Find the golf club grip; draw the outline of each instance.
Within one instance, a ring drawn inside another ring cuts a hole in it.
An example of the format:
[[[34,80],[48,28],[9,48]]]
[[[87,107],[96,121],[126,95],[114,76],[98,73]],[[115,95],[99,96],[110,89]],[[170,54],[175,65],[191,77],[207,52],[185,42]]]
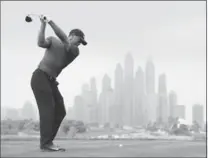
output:
[[[47,20],[46,16],[40,17],[42,16],[39,16],[40,20],[42,17],[43,20]]]

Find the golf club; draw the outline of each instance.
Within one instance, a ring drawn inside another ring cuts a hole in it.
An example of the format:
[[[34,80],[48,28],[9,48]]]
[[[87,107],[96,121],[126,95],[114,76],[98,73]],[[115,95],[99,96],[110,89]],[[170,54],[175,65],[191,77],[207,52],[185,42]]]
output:
[[[25,21],[28,22],[28,23],[33,21],[32,17],[36,17],[41,18],[41,15],[37,14],[29,14],[25,17]],[[46,19],[46,17],[43,18]]]

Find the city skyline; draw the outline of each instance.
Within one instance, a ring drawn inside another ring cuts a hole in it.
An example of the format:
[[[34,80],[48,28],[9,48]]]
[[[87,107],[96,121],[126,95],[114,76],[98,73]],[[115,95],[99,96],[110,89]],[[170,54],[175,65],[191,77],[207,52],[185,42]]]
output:
[[[122,68],[120,63],[116,65],[114,72],[114,76],[115,80],[114,81],[106,74],[104,74],[102,82],[102,92],[99,94],[97,91],[97,84],[95,78],[91,78],[89,82],[82,85],[82,92],[74,98],[74,104],[71,110],[67,109],[67,114],[66,118],[76,119],[88,122],[98,121],[103,124],[107,122],[111,122],[115,123],[122,122],[121,124],[132,125],[141,125],[144,123],[146,124],[151,121],[155,122],[159,117],[166,122],[169,116],[182,118],[187,119],[186,113],[186,109],[185,105],[178,105],[177,100],[178,97],[176,92],[173,90],[167,92],[166,77],[167,77],[165,73],[159,75],[159,81],[156,85],[158,84],[158,90],[154,91],[154,86],[149,86],[148,83],[151,85],[155,85],[155,80],[154,74],[155,66],[152,60],[147,60],[146,64],[146,68],[144,72],[140,66],[137,66],[138,68],[135,74],[133,72],[133,58],[131,54],[127,54],[125,58],[125,64],[126,68]],[[204,113],[203,105],[194,104],[192,107],[192,116],[194,120],[199,121],[200,124],[203,125],[203,121],[205,121],[203,117]],[[34,108],[30,101],[26,101],[22,109],[23,118],[34,117]],[[8,117],[12,116],[18,118],[17,113],[15,115],[15,109],[10,109],[10,114]],[[159,113],[156,112],[156,106],[161,105],[161,109]],[[107,103],[106,99],[108,100],[108,96],[108,92],[112,101]],[[127,94],[131,94],[130,102],[124,101],[129,98]],[[143,99],[151,100],[143,103]],[[155,106],[149,107],[149,103],[153,104]],[[133,83],[133,87],[131,89],[131,84],[129,85],[128,83]],[[154,99],[154,94],[159,99]],[[118,111],[124,107],[124,111]],[[135,105],[139,106],[135,110]],[[137,111],[135,114],[130,112]],[[132,94],[128,92],[132,90]],[[143,109],[147,109],[146,113]],[[97,119],[100,117],[105,119]],[[112,83],[114,83],[114,87],[113,88]],[[128,65],[132,62],[131,66]],[[98,109],[101,113],[97,112]],[[126,113],[128,110],[130,113]],[[115,117],[117,114],[119,117]],[[137,121],[135,123],[135,117]],[[199,110],[196,109],[197,106]],[[73,116],[68,116],[71,114]]]
[[[96,77],[98,92],[101,92],[102,78],[106,72],[113,82],[115,65],[119,63],[124,67],[124,55],[130,51],[134,59],[134,75],[138,65],[145,71],[146,60],[151,56],[156,67],[155,72],[155,83],[158,83],[158,78],[159,74],[166,73],[167,79],[167,91],[174,90],[178,95],[178,104],[187,106],[188,114],[191,114],[193,104],[199,103],[206,106],[206,95],[205,91],[206,83],[206,54],[205,39],[206,29],[205,2],[144,2],[139,2],[2,2],[1,8],[2,32],[1,36],[2,46],[1,54],[2,72],[2,87],[1,106],[21,108],[26,100],[30,100],[35,106],[35,100],[30,87],[30,81],[32,73],[37,66],[43,55],[44,50],[37,47],[36,43],[37,35],[40,25],[37,19],[32,23],[25,23],[24,18],[29,13],[41,13],[49,15],[63,30],[67,32],[71,29],[77,27],[81,27],[84,31],[89,44],[87,47],[80,47],[80,56],[67,68],[63,72],[58,78],[60,90],[64,96],[66,107],[72,106],[74,97],[79,94],[83,83],[88,83],[91,77]],[[57,7],[62,8],[67,11],[68,18],[61,18],[66,14],[62,12],[53,12]],[[48,25],[46,31],[46,36],[55,35]],[[80,14],[79,10],[85,11],[85,16]],[[155,90],[158,90],[158,84],[156,84]],[[48,4],[51,8],[45,8]],[[13,12],[16,13],[15,19]],[[108,12],[105,11],[108,7]],[[70,6],[70,9],[66,6]]]
[[[159,95],[161,93],[166,95],[166,103],[165,107],[169,109],[165,110],[168,111],[167,115],[172,112],[170,110],[169,103],[170,95],[176,95],[174,99],[175,105],[180,108],[185,107],[184,111],[185,111],[184,116],[181,117],[183,118],[188,115],[187,114],[187,105],[181,105],[177,104],[177,97],[178,99],[177,93],[173,89],[169,91],[167,90],[168,88],[166,85],[166,73],[163,73],[158,76],[155,76],[155,69],[156,69],[151,57],[150,57],[146,60],[146,64],[144,68],[143,69],[140,65],[134,66],[134,59],[131,53],[127,53],[125,57],[124,63],[124,67],[121,67],[122,63],[116,63],[114,71],[116,75],[116,71],[120,76],[121,78],[123,75],[123,79],[124,81],[126,77],[129,78],[129,71],[131,76],[133,77],[131,82],[135,87],[135,84],[140,84],[140,86],[144,87],[144,89],[143,93],[147,95],[150,94],[155,94]],[[110,88],[114,91],[116,91],[116,84],[115,79],[119,77],[115,76],[111,78],[108,74],[109,73],[104,73],[103,76],[102,81],[101,89],[100,93],[97,89],[97,81],[95,77],[92,77],[88,79],[88,83],[84,82],[81,87],[81,94],[76,94],[74,100],[75,98],[75,100],[74,104],[70,107],[77,109],[75,107],[77,98],[83,97],[88,102],[89,102],[89,96],[84,96],[85,91],[89,91],[90,88],[98,92],[95,95],[96,100],[99,100],[99,95],[104,91]],[[137,79],[138,77],[138,73],[142,73],[143,79],[142,78],[138,79],[143,83],[142,86],[140,82],[134,83],[137,81],[132,81]],[[25,104],[31,103],[32,102],[28,100],[27,99],[21,108],[23,108]],[[198,103],[195,103],[191,105],[191,109],[193,109],[193,106],[197,104]],[[84,103],[85,105],[84,99],[81,104],[85,106]],[[156,116],[153,116],[157,114],[152,113],[150,114],[154,117]],[[109,85],[107,89],[105,89],[105,85]],[[188,117],[189,122],[193,118]],[[189,113],[188,116],[192,117],[191,113]],[[124,76],[127,75],[123,72],[126,71],[128,76]],[[140,88],[136,90],[140,93]],[[133,92],[136,89],[132,89],[132,94]],[[128,63],[132,63],[130,67]],[[158,79],[158,83],[156,83],[157,77]],[[125,66],[125,64],[127,68],[125,71]],[[204,107],[206,105],[200,104]],[[173,114],[175,109],[172,110]],[[141,80],[146,80],[146,82],[145,82]],[[120,85],[120,87],[122,83],[121,81]],[[78,105],[82,106],[80,104],[80,103]],[[68,109],[68,107],[65,108]]]
[[[146,64],[146,68],[144,72],[139,65],[136,73],[133,73],[134,61],[132,56],[129,52],[125,57],[124,69],[119,62],[115,67],[114,82],[106,73],[103,78],[102,91],[100,94],[96,91],[88,89],[89,93],[88,98],[90,97],[90,93],[97,93],[95,94],[101,97],[96,98],[99,100],[96,105],[100,112],[98,116],[107,115],[106,117],[111,118],[110,113],[113,112],[113,116],[122,114],[116,118],[117,122],[122,122],[122,124],[130,125],[137,124],[137,125],[142,122],[146,124],[149,122],[154,122],[159,119],[162,121],[166,122],[170,116],[175,117],[180,117],[189,121],[193,121],[191,113],[187,113],[187,105],[179,105],[177,100],[178,100],[177,92],[174,90],[167,91],[168,87],[166,83],[168,82],[167,78],[166,73],[163,73],[158,76],[158,83],[156,83],[158,86],[158,90],[155,91],[155,81],[156,77],[154,75],[155,69],[155,65],[151,59],[147,60]],[[82,107],[87,107],[90,102],[83,101]],[[112,93],[110,97],[113,97],[112,101],[108,102],[108,93]],[[205,107],[201,115],[205,121]],[[116,122],[113,119],[108,122]],[[86,118],[82,121],[89,121]],[[193,110],[193,108],[196,104],[191,106]],[[136,121],[139,117],[140,121]],[[115,86],[112,86],[112,81]],[[84,95],[82,99],[86,98]],[[202,107],[205,105],[201,105]],[[103,123],[107,121],[101,122]]]

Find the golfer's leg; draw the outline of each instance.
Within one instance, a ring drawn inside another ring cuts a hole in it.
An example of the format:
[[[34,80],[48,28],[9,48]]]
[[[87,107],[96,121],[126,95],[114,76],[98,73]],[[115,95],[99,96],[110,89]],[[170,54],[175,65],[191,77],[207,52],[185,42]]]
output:
[[[52,128],[54,120],[54,116],[55,104],[52,93],[44,91],[40,91],[36,90],[37,91],[34,91],[35,96],[38,106],[39,111],[40,125],[40,143],[41,147],[42,147],[47,144],[49,144],[52,142],[51,138],[52,132]]]
[[[53,96],[51,85],[50,81],[48,80],[46,76],[41,70],[37,69],[33,74],[31,81],[31,87],[33,91],[38,107],[39,112],[40,126],[40,145],[43,146],[51,141],[52,127],[54,119],[55,102]]]
[[[53,126],[53,131],[52,138],[51,137],[52,141],[55,137],[58,131],[61,124],[61,123],[66,115],[66,112],[63,98],[57,86],[56,85],[53,89],[54,93],[55,105],[55,116]]]

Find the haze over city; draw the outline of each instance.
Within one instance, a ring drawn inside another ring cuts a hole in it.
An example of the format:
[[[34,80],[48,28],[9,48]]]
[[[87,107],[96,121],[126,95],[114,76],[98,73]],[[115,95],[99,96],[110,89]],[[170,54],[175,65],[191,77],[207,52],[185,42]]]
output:
[[[141,1],[129,2],[125,1],[121,2],[58,2],[53,1],[49,2],[35,2],[2,2],[1,17],[2,22],[1,33],[1,55],[2,59],[1,64],[1,93],[1,107],[21,108],[27,99],[35,105],[36,103],[30,87],[30,81],[32,73],[35,70],[45,51],[37,46],[37,37],[40,26],[40,22],[37,18],[31,23],[27,23],[23,20],[28,13],[37,13],[49,15],[67,34],[72,28],[81,28],[84,32],[89,43],[86,47],[80,46],[80,56],[70,65],[66,68],[58,78],[59,86],[65,101],[66,107],[70,107],[74,105],[74,98],[81,93],[82,85],[90,82],[91,77],[95,77],[99,95],[102,88],[102,80],[105,74],[108,74],[111,79],[111,87],[114,88],[114,72],[118,63],[124,68],[126,54],[130,53],[134,61],[134,75],[140,65],[144,72],[147,59],[151,58],[155,67],[155,91],[158,92],[159,77],[162,73],[166,73],[167,83],[167,89],[168,93],[173,89],[177,94],[178,104],[186,106],[187,119],[191,120],[191,109],[194,104],[202,104],[205,108],[206,102],[206,29],[205,2],[201,1],[179,2],[164,2],[160,1],[156,2],[147,2]],[[49,25],[46,29],[46,36],[55,35]],[[57,8],[62,8],[63,12],[55,11]]]

